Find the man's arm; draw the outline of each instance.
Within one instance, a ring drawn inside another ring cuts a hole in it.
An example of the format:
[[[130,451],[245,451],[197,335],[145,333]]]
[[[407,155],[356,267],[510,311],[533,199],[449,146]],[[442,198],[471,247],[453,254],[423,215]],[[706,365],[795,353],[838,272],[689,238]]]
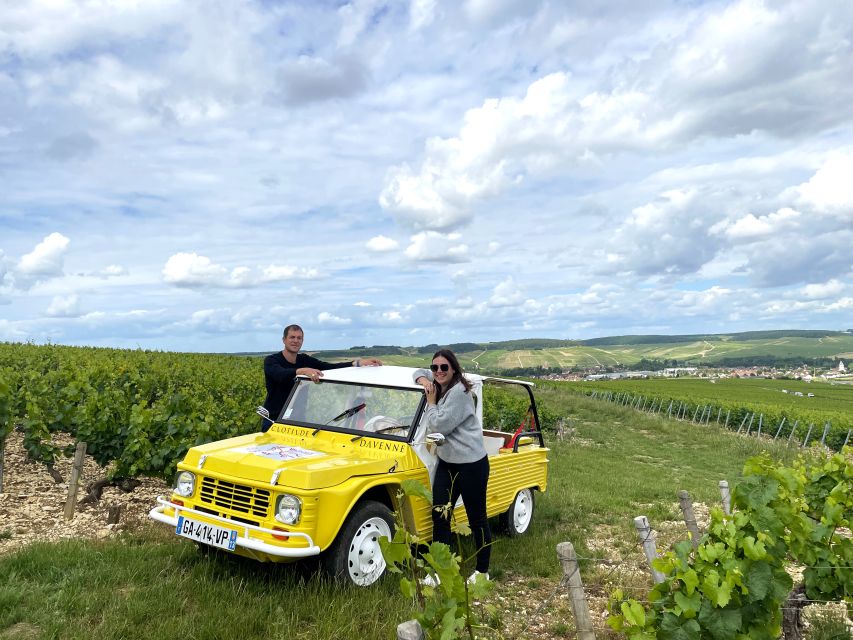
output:
[[[307,355],[301,354],[305,359],[305,366],[320,370],[320,371],[350,367],[369,366],[378,366],[382,364],[381,361],[375,358],[357,358],[351,362],[331,363],[324,362]]]
[[[264,374],[269,380],[280,383],[293,380],[297,374],[297,367],[284,361],[285,364],[282,364],[283,358],[279,359],[274,354],[264,358]]]

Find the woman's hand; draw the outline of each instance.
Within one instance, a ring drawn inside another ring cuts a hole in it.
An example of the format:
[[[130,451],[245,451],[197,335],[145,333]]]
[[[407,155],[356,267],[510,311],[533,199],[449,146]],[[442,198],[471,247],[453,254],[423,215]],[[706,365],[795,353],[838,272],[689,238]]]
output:
[[[421,376],[415,381],[424,388],[424,392],[426,396],[427,404],[436,405],[437,389],[435,383],[427,378],[426,376]]]

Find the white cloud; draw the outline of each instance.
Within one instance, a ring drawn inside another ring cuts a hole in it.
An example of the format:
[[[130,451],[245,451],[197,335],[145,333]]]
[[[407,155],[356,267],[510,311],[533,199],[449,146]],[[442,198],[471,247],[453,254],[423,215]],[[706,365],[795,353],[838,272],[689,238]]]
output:
[[[822,310],[826,312],[833,312],[841,310],[853,310],[853,297],[850,296],[839,299],[838,301],[829,304],[825,306]]]
[[[364,301],[358,301],[354,303],[353,302],[353,306],[360,307],[368,307],[373,306],[369,303]]]
[[[314,268],[306,268],[284,265],[269,265],[257,273],[252,268],[244,266],[235,267],[229,271],[224,267],[214,263],[208,258],[194,253],[179,252],[170,257],[163,268],[162,273],[165,282],[183,287],[202,287],[249,288],[256,287],[266,283],[273,283],[288,280],[311,280],[319,277],[319,271]]]
[[[399,244],[397,240],[381,235],[371,238],[366,245],[367,249],[374,252],[389,252],[395,250]]]
[[[284,280],[313,280],[320,277],[319,269],[306,267],[298,267],[287,265],[271,265],[263,269],[262,278],[263,282],[276,282]]]
[[[352,319],[337,316],[331,313],[323,311],[319,313],[317,317],[318,323],[322,325],[339,326],[346,326],[352,323]]]
[[[489,299],[489,305],[492,307],[501,307],[516,306],[521,304],[525,301],[525,296],[512,277],[509,277],[504,280],[494,287],[491,297]]]
[[[75,294],[71,294],[66,296],[57,296],[53,298],[45,313],[48,317],[65,318],[69,318],[81,316],[79,305],[79,297]]]
[[[765,216],[757,217],[751,213],[736,220],[726,220],[716,224],[710,228],[710,233],[722,235],[734,241],[749,240],[770,236],[786,227],[790,228],[793,223],[797,222],[802,213],[786,207]]]
[[[410,9],[410,30],[417,31],[432,24],[435,18],[436,8],[436,0],[411,0]]]
[[[839,296],[845,290],[846,286],[840,281],[835,278],[824,283],[806,285],[799,290],[799,295],[810,300],[832,298]]]
[[[468,260],[468,245],[459,242],[461,236],[457,233],[444,234],[433,231],[425,231],[412,236],[410,240],[411,244],[405,250],[405,256],[412,261],[453,263],[464,262]]]
[[[799,187],[799,191],[802,199],[820,211],[834,210],[839,211],[849,220],[853,220],[853,164],[853,153],[846,154],[833,154],[810,180]]]
[[[33,280],[54,277],[62,275],[64,259],[70,240],[62,234],[55,232],[46,237],[29,253],[21,257],[16,268],[17,273],[25,278]]]
[[[382,312],[382,318],[387,321],[394,322],[400,322],[404,319],[400,311],[392,310],[394,311]]]
[[[201,256],[195,253],[186,253],[182,252],[171,256],[163,267],[162,274],[165,282],[179,286],[199,286],[220,284],[227,276],[227,271],[224,267],[212,263],[210,259],[205,256]]]
[[[124,276],[128,274],[127,268],[119,265],[110,265],[102,269],[96,274],[104,278]]]

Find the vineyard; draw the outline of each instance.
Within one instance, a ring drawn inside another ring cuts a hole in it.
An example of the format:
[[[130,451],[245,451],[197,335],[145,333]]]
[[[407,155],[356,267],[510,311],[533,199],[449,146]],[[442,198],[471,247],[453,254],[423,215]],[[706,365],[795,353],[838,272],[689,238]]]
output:
[[[602,382],[559,382],[578,393],[625,404],[647,411],[696,420],[701,412],[702,422],[714,421],[735,430],[744,430],[752,417],[750,428],[753,432],[761,426],[764,434],[794,439],[803,443],[810,427],[820,440],[826,427],[825,444],[837,450],[843,445],[853,424],[853,385],[834,385],[826,383],[808,383],[790,380],[750,379],[720,379],[712,383],[706,379],[645,379],[641,380],[618,380]]]
[[[259,358],[232,356],[10,344],[0,346],[0,452],[4,438],[15,424],[23,429],[25,447],[31,459],[38,460],[50,468],[59,455],[73,455],[74,446],[56,444],[55,433],[67,433],[76,441],[87,442],[87,451],[99,465],[109,465],[112,478],[144,476],[170,477],[189,447],[259,430],[259,421],[253,410],[264,398],[262,364]],[[491,388],[485,419],[492,427],[515,429],[527,412],[527,398]],[[540,408],[540,418],[546,428],[553,428],[558,417],[548,408]]]
[[[25,447],[30,457],[51,467],[57,455],[68,455],[72,452],[54,443],[53,433],[62,432],[88,444],[88,451],[100,465],[111,465],[113,477],[168,476],[190,446],[257,430],[258,420],[252,410],[263,398],[263,373],[258,359],[225,356],[10,344],[0,344],[0,442],[15,424],[23,426]]]

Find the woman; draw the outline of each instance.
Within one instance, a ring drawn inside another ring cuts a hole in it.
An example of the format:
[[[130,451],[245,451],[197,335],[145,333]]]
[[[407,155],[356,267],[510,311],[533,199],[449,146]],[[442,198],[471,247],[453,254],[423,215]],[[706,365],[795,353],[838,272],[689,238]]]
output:
[[[444,434],[445,443],[437,449],[438,462],[433,489],[433,540],[447,544],[451,544],[450,513],[436,508],[449,504],[454,505],[461,494],[477,550],[476,570],[469,579],[469,583],[482,573],[487,580],[490,557],[491,536],[486,513],[486,494],[489,472],[489,461],[484,447],[482,430],[477,418],[470,384],[465,378],[455,354],[446,348],[435,352],[430,370],[420,369],[413,374],[414,381],[424,387],[427,404],[424,415],[427,432]],[[434,586],[438,580],[429,575],[424,583]]]

